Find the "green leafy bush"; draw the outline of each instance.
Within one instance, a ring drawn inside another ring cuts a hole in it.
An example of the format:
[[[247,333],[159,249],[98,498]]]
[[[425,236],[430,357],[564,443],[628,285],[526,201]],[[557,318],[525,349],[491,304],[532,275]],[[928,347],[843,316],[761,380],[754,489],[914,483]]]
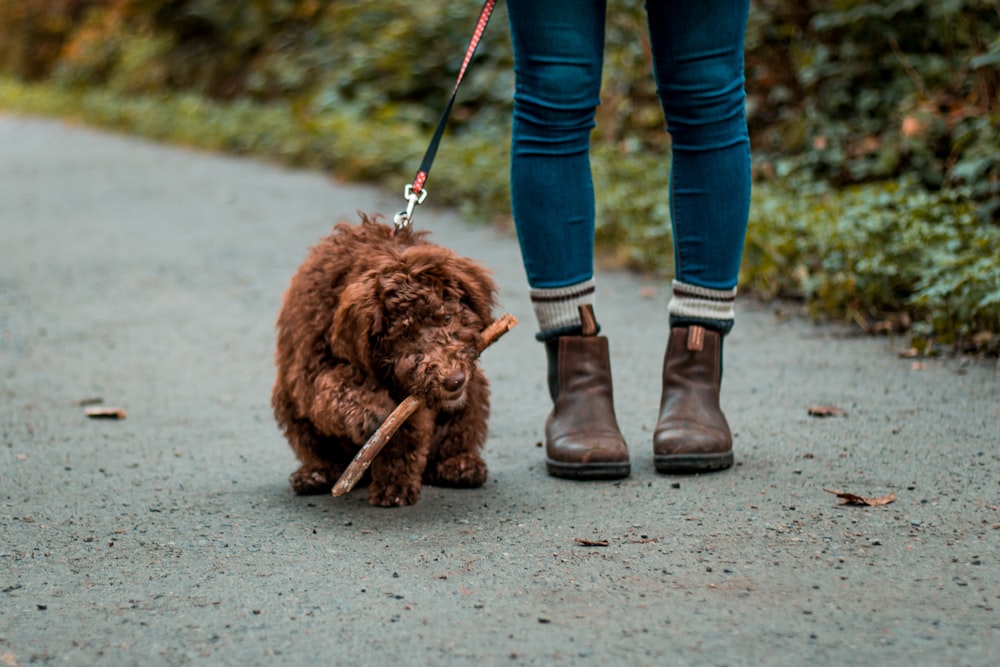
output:
[[[1000,219],[1000,17],[994,0],[837,0],[753,0],[747,39],[748,109],[759,178],[772,176],[785,163],[838,186],[913,175],[931,190],[946,185],[967,185],[985,220]],[[432,126],[450,89],[479,7],[478,3],[408,3],[395,0],[377,3],[318,0],[3,0],[0,4],[0,72],[30,79],[53,78],[61,83],[109,86],[125,93],[192,92],[216,98],[291,102],[302,117],[349,109],[366,116]],[[605,86],[596,142],[667,153],[668,144],[652,78],[642,0],[622,0],[608,15]],[[477,132],[502,122],[510,112],[512,56],[501,2],[492,29],[487,31],[452,126]]]
[[[930,192],[912,179],[907,179],[835,190],[817,183],[802,183],[795,187],[766,185],[756,191],[741,283],[756,294],[803,298],[814,315],[853,320],[868,332],[913,331],[915,343],[924,348],[933,340],[944,345],[997,350],[1000,327],[1000,262],[995,249],[1000,245],[1000,228],[981,221],[968,188]]]
[[[754,150],[756,182],[742,280],[744,291],[803,299],[815,315],[851,318],[869,331],[910,328],[916,341],[997,349],[1000,260],[996,252],[1000,194],[1000,15],[990,0],[797,1],[753,0],[747,39],[748,114]],[[157,138],[332,170],[345,178],[379,180],[396,189],[409,182],[449,93],[480,5],[310,0],[0,0],[0,75],[0,107],[64,115]],[[669,276],[673,251],[667,200],[669,148],[652,76],[642,0],[622,0],[608,15],[605,85],[594,138],[593,168],[598,197],[598,242],[608,262]],[[461,205],[469,215],[493,221],[509,216],[507,181],[513,62],[502,2],[463,87],[429,184],[435,204]]]
[[[774,161],[787,161],[796,169],[838,185],[890,179],[909,173],[932,191],[946,185],[967,185],[983,219],[1000,223],[1000,13],[994,0],[895,0],[887,3],[868,0],[815,1],[755,0],[748,36],[747,63],[750,121],[761,174],[773,173]]]

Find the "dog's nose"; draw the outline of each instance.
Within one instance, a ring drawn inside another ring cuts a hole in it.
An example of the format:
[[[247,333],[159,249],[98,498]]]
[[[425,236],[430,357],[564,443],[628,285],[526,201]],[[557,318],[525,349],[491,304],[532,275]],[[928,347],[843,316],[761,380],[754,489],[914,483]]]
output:
[[[463,388],[466,382],[466,376],[464,372],[460,371],[456,371],[446,378],[443,383],[445,390],[449,392],[456,392]]]

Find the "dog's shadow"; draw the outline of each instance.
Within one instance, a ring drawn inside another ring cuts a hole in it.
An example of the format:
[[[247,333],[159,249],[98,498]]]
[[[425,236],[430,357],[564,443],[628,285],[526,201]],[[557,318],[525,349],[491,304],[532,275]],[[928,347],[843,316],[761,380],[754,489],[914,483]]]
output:
[[[422,529],[435,530],[445,526],[476,520],[494,504],[503,499],[498,483],[488,482],[483,487],[468,489],[424,486],[419,501],[409,506],[385,508],[369,504],[367,487],[360,485],[344,496],[335,497],[331,494],[296,495],[287,487],[272,486],[265,493],[276,498],[277,506],[293,521],[300,521],[316,527],[342,527],[348,529],[377,531],[382,532],[395,529],[411,534]]]

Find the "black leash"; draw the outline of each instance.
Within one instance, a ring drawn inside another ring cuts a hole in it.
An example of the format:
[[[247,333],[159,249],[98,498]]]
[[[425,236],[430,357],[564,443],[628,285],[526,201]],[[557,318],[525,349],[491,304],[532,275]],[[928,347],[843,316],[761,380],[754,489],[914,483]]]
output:
[[[449,99],[413,182],[407,185],[404,190],[404,196],[407,202],[407,208],[394,216],[394,222],[397,230],[412,224],[414,208],[425,200],[428,192],[424,186],[444,132],[460,85],[482,37],[496,4],[497,0],[486,0],[480,13],[473,36],[469,43],[461,68]]]

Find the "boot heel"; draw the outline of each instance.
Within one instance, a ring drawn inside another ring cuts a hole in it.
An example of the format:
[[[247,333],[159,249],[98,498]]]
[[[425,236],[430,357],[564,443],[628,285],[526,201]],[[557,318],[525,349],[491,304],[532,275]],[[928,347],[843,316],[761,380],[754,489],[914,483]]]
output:
[[[735,461],[732,451],[715,454],[670,454],[654,455],[654,464],[657,472],[665,474],[694,474],[725,469],[731,467]]]
[[[546,468],[549,475],[555,477],[583,481],[614,480],[626,478],[630,475],[631,469],[629,462],[590,462],[576,464],[556,461],[546,458]]]

